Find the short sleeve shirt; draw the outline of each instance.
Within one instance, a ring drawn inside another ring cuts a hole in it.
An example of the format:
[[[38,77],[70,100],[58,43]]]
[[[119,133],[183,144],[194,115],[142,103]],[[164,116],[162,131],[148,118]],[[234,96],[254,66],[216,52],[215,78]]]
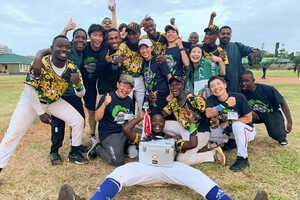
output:
[[[180,76],[180,77],[184,76],[184,67],[181,55],[180,50],[178,46],[171,48],[167,48],[166,51],[166,59],[169,69],[170,73],[174,76]]]
[[[126,122],[121,120],[120,120],[124,114],[129,114],[133,113],[134,109],[133,102],[131,98],[127,96],[127,97],[123,99],[117,96],[118,95],[114,92],[110,92],[111,100],[112,98],[111,103],[106,106],[103,117],[99,122],[99,126],[98,128],[99,132],[100,140],[104,140],[108,135],[122,132],[122,125]],[[103,95],[101,99],[97,108],[97,109],[102,105],[105,100],[105,95]]]
[[[207,104],[206,106],[207,108],[211,107],[215,107],[220,104],[222,104],[226,108],[219,112],[218,118],[223,121],[226,121],[229,112],[237,112],[239,118],[242,117],[251,112],[251,110],[248,104],[247,100],[244,95],[239,93],[229,92],[229,97],[235,97],[236,99],[236,105],[232,107],[230,107],[222,102],[218,100],[216,96],[212,95],[207,99]],[[250,122],[248,125],[252,126],[252,124]]]
[[[278,110],[280,105],[283,101],[283,97],[282,96],[274,87],[263,84],[256,84],[256,90],[253,92],[248,92],[243,91],[243,93],[247,99],[249,104],[249,105],[253,111],[262,113],[269,112],[277,111]]]
[[[199,96],[195,96],[191,94],[187,94],[185,99],[182,105],[179,104],[177,99],[173,98],[168,104],[168,105],[163,108],[163,111],[170,115],[173,113],[176,119],[184,128],[189,129],[190,129],[191,124],[187,121],[189,120],[185,117],[186,111],[185,106],[188,105],[189,109],[193,112],[195,121],[196,123],[196,129],[192,130],[190,130],[191,134],[192,135],[196,135],[198,131],[202,132],[209,131],[209,127],[207,118],[206,118],[204,113],[205,109],[205,103],[206,105],[204,98],[203,98]]]

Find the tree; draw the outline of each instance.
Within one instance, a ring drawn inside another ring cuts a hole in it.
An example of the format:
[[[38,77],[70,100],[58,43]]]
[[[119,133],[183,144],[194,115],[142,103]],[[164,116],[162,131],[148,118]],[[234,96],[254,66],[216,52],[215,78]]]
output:
[[[278,51],[280,43],[278,42],[276,42],[275,51],[275,57],[278,57]]]

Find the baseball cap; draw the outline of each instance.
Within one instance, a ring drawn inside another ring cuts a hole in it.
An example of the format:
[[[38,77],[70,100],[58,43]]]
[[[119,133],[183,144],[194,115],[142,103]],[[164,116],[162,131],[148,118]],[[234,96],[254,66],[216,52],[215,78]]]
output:
[[[138,46],[140,47],[142,45],[146,45],[148,47],[152,47],[153,45],[151,41],[149,39],[145,38],[143,40],[142,38],[139,42]]]
[[[140,28],[139,24],[138,24],[134,22],[133,22],[129,24],[128,25],[126,29],[126,32],[132,31],[136,33],[140,33],[141,31],[140,32]]]
[[[210,32],[214,34],[219,34],[219,27],[213,24],[209,25],[206,29],[205,27],[204,32]]]
[[[174,25],[167,25],[165,28],[165,32],[170,31],[168,30],[173,30],[177,32],[177,35],[179,33],[178,28]]]
[[[125,74],[124,74],[120,76],[119,82],[122,83],[129,83],[132,87],[133,89],[134,85],[134,80],[132,76]]]
[[[184,81],[183,77],[177,76],[173,76],[169,79],[168,83],[171,84],[175,79],[175,81],[183,83]]]

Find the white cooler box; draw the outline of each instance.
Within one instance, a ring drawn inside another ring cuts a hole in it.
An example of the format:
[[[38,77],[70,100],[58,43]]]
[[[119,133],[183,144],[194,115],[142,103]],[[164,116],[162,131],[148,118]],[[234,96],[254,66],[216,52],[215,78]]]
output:
[[[175,140],[172,138],[168,139],[163,139],[147,141],[140,141],[139,144],[139,162],[155,166],[171,167],[172,166],[174,162],[175,152]]]

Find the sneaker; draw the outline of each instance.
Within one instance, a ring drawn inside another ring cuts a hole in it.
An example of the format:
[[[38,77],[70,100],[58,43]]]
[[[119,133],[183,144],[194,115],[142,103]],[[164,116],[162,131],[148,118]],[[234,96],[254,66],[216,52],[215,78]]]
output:
[[[285,139],[282,141],[278,143],[282,146],[284,146],[288,145],[288,141],[289,140]]]
[[[81,153],[87,153],[89,149],[87,148],[89,147],[85,146],[83,144],[78,147]]]
[[[248,167],[249,167],[249,163],[248,158],[239,157],[238,155],[236,162],[235,160],[235,163],[230,167],[230,171],[231,170],[235,172],[238,172],[243,170]]]
[[[58,200],[83,200],[85,199],[81,198],[77,195],[75,193],[73,189],[70,185],[65,184],[65,185],[62,186],[59,193]]]
[[[255,200],[268,200],[268,196],[266,192],[264,191],[258,191],[254,199]]]
[[[91,134],[89,138],[92,143],[93,144],[97,143],[97,139],[95,134]]]
[[[98,143],[94,143],[92,147],[88,150],[87,154],[87,158],[88,160],[92,160],[96,159],[98,155],[97,156],[97,152],[96,149],[97,145],[101,145]]]
[[[222,148],[223,151],[228,151],[236,148],[236,146],[237,148],[236,143],[234,139],[229,139],[227,143],[226,142]]]
[[[225,166],[226,162],[226,157],[224,153],[223,152],[222,148],[219,146],[213,149],[217,150],[216,151],[215,156],[217,161],[218,160],[221,164],[221,165]]]
[[[50,161],[52,166],[58,165],[62,165],[62,161],[63,162],[61,157],[58,152],[54,152],[50,154]]]
[[[0,168],[0,172],[1,172],[3,168]]]
[[[87,164],[88,162],[88,161],[81,153],[81,152],[72,153],[70,152],[68,157],[68,161],[76,164]]]

